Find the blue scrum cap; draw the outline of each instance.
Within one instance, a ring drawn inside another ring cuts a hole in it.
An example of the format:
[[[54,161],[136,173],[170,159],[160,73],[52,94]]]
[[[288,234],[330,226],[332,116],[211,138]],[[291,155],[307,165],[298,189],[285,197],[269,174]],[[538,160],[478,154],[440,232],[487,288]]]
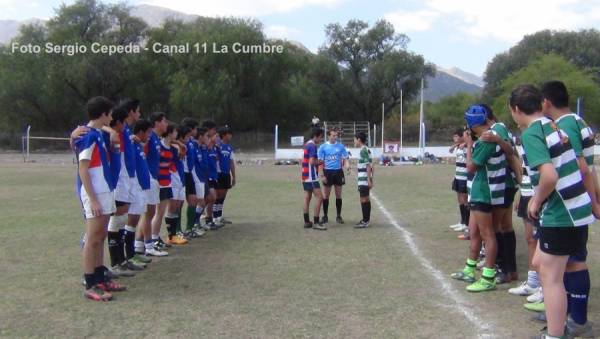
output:
[[[485,124],[487,117],[487,110],[483,106],[479,105],[473,105],[465,112],[464,117],[468,127],[471,128],[475,126],[481,125]]]

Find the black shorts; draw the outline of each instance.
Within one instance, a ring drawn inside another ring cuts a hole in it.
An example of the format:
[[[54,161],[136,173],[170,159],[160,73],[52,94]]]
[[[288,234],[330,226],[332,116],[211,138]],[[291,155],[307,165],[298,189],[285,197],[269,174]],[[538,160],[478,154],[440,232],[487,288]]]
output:
[[[173,192],[171,187],[162,187],[161,186],[159,195],[160,201],[168,200],[173,198]]]
[[[343,169],[335,170],[329,170],[325,169],[324,171],[324,175],[326,179],[326,182],[322,184],[328,187],[333,186],[331,185],[340,186],[345,185],[345,177]]]
[[[206,184],[207,184],[207,188],[212,189],[216,189],[217,187],[217,181],[212,179],[209,179]]]
[[[223,174],[219,174],[217,182],[217,189],[224,190],[226,190],[231,189],[232,185],[231,186],[232,180],[232,179],[230,174],[225,174],[221,173]]]
[[[467,193],[467,181],[465,180],[459,180],[455,178],[454,179],[452,183],[452,190],[458,193]]]
[[[185,175],[184,184],[185,188],[186,196],[192,195],[196,195],[196,192],[195,185],[192,173],[187,173],[186,171]]]
[[[369,197],[370,192],[370,188],[367,186],[359,186],[358,189],[359,195],[361,198],[368,197]]]
[[[526,221],[531,221],[528,216],[528,212],[527,210],[528,204],[531,198],[532,197],[526,196],[521,196],[519,200],[519,203],[517,209],[517,216],[521,218],[528,220]]]
[[[490,204],[483,203],[477,202],[470,202],[468,205],[469,210],[472,211],[477,211],[487,213],[492,213],[493,206]]]
[[[502,208],[510,208],[514,202],[514,198],[518,189],[514,187],[510,187],[512,188],[506,188],[504,192],[504,204],[499,206]]]
[[[570,256],[570,261],[585,261],[587,256],[588,226],[583,226],[579,227],[538,227],[539,239],[539,246],[542,251],[549,254],[559,256]]]
[[[131,202],[126,202],[115,200],[115,205],[116,207],[120,207],[125,205],[129,205],[130,203]]]

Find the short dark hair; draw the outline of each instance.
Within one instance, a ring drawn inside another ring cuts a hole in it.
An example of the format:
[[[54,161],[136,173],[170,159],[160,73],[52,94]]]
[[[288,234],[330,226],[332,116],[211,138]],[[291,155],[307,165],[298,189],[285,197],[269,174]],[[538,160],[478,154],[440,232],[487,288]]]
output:
[[[207,133],[208,131],[208,129],[204,127],[201,127],[197,129],[197,133],[195,137],[197,138]]]
[[[339,133],[340,131],[341,130],[337,127],[334,127],[329,129],[328,128],[327,135],[328,136],[332,135],[330,134],[334,132]]]
[[[361,131],[362,132],[358,132],[355,134],[355,138],[361,141],[361,143],[366,144],[367,140],[367,137],[366,133]]]
[[[119,122],[123,124],[128,115],[128,112],[121,106],[117,106],[113,111],[112,116],[112,120],[110,124],[111,127],[114,127]]]
[[[166,118],[166,114],[162,112],[155,112],[150,115],[149,119],[153,126],[156,122],[159,122]]]
[[[228,127],[227,125],[220,128],[219,127],[218,133],[220,138],[222,138],[226,135],[229,134],[233,134],[232,131],[229,126]]]
[[[217,127],[217,124],[212,120],[204,120],[202,123],[202,127],[206,128],[208,130],[213,129]]]
[[[456,129],[454,133],[453,134],[453,135],[457,135],[462,137],[465,130],[462,126],[461,128]]]
[[[128,98],[123,98],[119,104],[119,107],[121,107],[128,113],[131,111],[136,111],[140,105],[140,101],[138,99]]]
[[[188,127],[190,126],[183,125],[179,125],[177,128],[178,134],[177,139],[183,139],[185,136],[186,135],[192,131],[192,128]]]
[[[323,136],[324,132],[325,131],[321,128],[317,127],[313,127],[311,131],[311,138],[313,138]]]
[[[541,111],[542,94],[535,86],[528,84],[517,86],[512,92],[509,97],[509,104],[512,109],[518,108],[527,115],[531,115],[537,112]]]
[[[166,137],[174,131],[176,130],[176,125],[172,123],[169,123],[166,129],[164,135],[163,133],[162,137]]]
[[[152,128],[152,123],[149,121],[145,119],[141,119],[136,122],[135,123],[133,127],[133,133],[136,134],[140,133],[141,132],[145,132],[150,129]]]
[[[543,99],[546,99],[550,101],[554,107],[559,108],[564,108],[569,107],[569,94],[567,89],[564,83],[560,81],[549,81],[544,84],[541,88]]]
[[[186,118],[183,118],[180,125],[189,127],[190,129],[190,130],[198,127],[199,125],[198,121],[193,118],[189,117],[184,117]]]
[[[110,100],[105,97],[101,96],[97,96],[90,99],[87,103],[87,108],[88,118],[91,120],[95,120],[100,118],[103,114],[107,114],[113,109],[114,105]]]

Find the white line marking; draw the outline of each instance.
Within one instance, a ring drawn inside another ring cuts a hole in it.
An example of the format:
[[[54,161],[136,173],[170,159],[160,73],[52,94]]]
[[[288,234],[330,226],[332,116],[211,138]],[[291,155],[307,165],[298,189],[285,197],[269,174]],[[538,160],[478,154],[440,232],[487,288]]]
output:
[[[403,236],[405,242],[423,267],[438,283],[447,296],[454,301],[456,307],[465,317],[470,322],[478,329],[480,338],[489,338],[494,336],[489,332],[493,332],[493,327],[490,323],[485,322],[473,313],[470,306],[465,302],[463,298],[453,287],[445,277],[421,252],[418,246],[413,239],[413,234],[400,225],[372,191],[371,198],[377,205],[381,212],[385,215],[388,220]]]

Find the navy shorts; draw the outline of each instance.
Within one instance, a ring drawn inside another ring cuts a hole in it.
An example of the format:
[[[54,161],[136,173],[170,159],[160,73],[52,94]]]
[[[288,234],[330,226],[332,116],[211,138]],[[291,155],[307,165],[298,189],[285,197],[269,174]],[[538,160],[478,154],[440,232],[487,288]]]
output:
[[[311,192],[315,189],[320,189],[320,183],[317,181],[313,181],[315,182],[303,182],[303,187],[304,191]]]

